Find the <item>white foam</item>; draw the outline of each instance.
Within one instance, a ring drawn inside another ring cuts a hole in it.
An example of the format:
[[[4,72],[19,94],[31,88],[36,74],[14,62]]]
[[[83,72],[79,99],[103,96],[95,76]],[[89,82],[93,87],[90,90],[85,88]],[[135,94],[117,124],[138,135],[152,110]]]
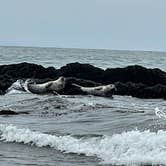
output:
[[[6,94],[10,94],[21,93],[23,92],[23,87],[22,83],[23,85],[23,80],[18,80],[15,82],[7,89]]]
[[[12,84],[6,91],[6,94],[15,94],[20,93],[18,94],[22,93],[26,93],[25,92],[31,93],[28,89],[27,85],[27,81],[19,80],[18,80]]]
[[[156,116],[158,116],[160,118],[166,118],[166,112],[163,111],[165,110],[161,110],[157,107],[156,106],[155,111]]]
[[[24,92],[19,90],[13,89],[9,91],[5,94],[18,94],[19,92],[19,94]]]
[[[48,146],[56,149],[66,153],[70,153],[70,152],[79,154],[82,153],[88,156],[96,156],[101,159],[105,163],[120,165],[129,165],[154,164],[166,164],[166,131],[158,131],[157,133],[148,131],[140,132],[142,131],[135,131],[125,132],[121,134],[117,134],[112,136],[95,137],[87,138],[75,138],[69,135],[67,136],[58,136],[40,133],[41,132],[35,132],[28,129],[20,129],[12,125],[7,125],[1,124],[0,126],[1,140],[8,142],[14,142],[34,145],[39,147]]]

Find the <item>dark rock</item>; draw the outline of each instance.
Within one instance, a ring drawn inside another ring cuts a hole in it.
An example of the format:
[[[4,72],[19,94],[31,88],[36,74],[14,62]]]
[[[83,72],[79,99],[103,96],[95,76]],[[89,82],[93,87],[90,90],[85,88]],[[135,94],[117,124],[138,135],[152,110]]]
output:
[[[165,72],[160,70],[161,69],[148,69],[144,67],[136,65],[133,66],[129,66],[124,68],[122,68],[106,69],[105,71],[102,79],[102,83],[111,83],[120,82],[125,83],[129,82],[136,83],[140,83],[145,84],[151,86],[158,84],[165,84],[166,86],[166,74]]]
[[[104,72],[104,70],[93,66],[89,64],[72,63],[70,63],[65,66],[61,67],[58,71],[58,76],[71,77],[75,77],[81,79],[91,80],[97,82],[102,82],[102,79],[101,79]]]
[[[130,66],[123,68],[111,68],[104,70],[93,66],[89,64],[72,63],[62,67],[57,70],[53,67],[44,68],[43,66],[24,62],[24,63],[5,65],[0,65],[0,94],[5,94],[6,89],[10,87],[17,79],[23,79],[30,78],[34,79],[38,83],[42,83],[48,81],[57,79],[60,76],[71,77],[67,79],[66,87],[62,93],[63,94],[82,94],[79,89],[71,84],[74,83],[87,87],[92,87],[101,85],[111,84],[111,83],[115,84],[117,89],[116,94],[119,95],[128,95],[136,97],[145,98],[165,98],[166,94],[166,72],[162,71],[159,69],[148,69],[144,67],[136,65]]]
[[[117,87],[117,91],[114,93],[117,95],[126,95],[134,97],[143,98],[166,98],[166,85],[159,84],[152,86],[148,86],[144,84],[140,83],[137,84],[129,82],[127,83],[116,82],[118,83],[115,83],[116,89]]]
[[[123,68],[109,68],[104,71],[104,70],[93,66],[88,64],[72,63],[70,64],[66,64],[68,65],[61,67],[58,71],[57,69],[57,74],[58,76],[71,77],[76,77],[76,78],[89,80],[100,83],[105,84],[109,84],[119,82],[128,84],[129,82],[137,84],[143,84],[149,86],[153,86],[157,84],[161,84],[166,85],[166,73],[163,71],[159,69],[148,69],[144,67],[137,65],[130,66]],[[133,84],[132,86],[137,86]]]
[[[166,85],[158,84],[150,87],[147,87],[142,90],[143,98],[166,98]]]
[[[10,110],[1,110],[0,113],[0,115],[17,115],[18,113],[14,111]]]
[[[6,94],[5,93],[6,89],[12,85],[16,80],[11,78],[11,77],[5,74],[6,75],[0,75],[0,95]]]
[[[12,110],[0,110],[0,115],[12,115],[25,114],[30,114],[27,112],[16,112]]]
[[[118,82],[116,83],[115,84],[117,91],[115,91],[115,94],[120,95],[126,95],[136,97],[139,95],[140,91],[146,87],[144,84],[140,83],[136,84],[136,83],[129,82],[125,83]]]
[[[56,73],[57,73],[55,68],[51,67],[47,68],[44,68],[43,66],[35,64],[28,63],[24,62],[24,63],[15,64],[5,65],[1,65],[0,68],[0,75],[9,75],[10,77],[19,79],[22,78],[37,78],[41,79],[46,78],[56,78]]]

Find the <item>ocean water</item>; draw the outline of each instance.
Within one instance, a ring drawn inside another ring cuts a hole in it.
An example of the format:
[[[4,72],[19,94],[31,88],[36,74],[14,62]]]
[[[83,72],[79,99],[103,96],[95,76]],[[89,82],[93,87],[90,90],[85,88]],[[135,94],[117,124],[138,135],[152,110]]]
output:
[[[166,101],[161,99],[140,99],[127,96],[116,96],[112,99],[100,97],[88,96],[64,96],[42,95],[37,95],[29,93],[21,93],[17,91],[12,92],[0,97],[0,109],[11,109],[17,112],[26,111],[30,114],[23,114],[12,116],[0,116],[0,165],[7,166],[29,165],[38,166],[72,166],[121,165],[166,165]],[[74,62],[89,63],[98,67],[104,68],[113,67],[123,67],[136,64],[142,65],[151,68],[159,68],[166,71],[166,53],[158,52],[128,51],[120,51],[85,49],[38,48],[22,47],[0,47],[0,64],[6,64],[17,63],[25,61],[40,64],[46,67],[51,66],[58,68],[68,63]]]

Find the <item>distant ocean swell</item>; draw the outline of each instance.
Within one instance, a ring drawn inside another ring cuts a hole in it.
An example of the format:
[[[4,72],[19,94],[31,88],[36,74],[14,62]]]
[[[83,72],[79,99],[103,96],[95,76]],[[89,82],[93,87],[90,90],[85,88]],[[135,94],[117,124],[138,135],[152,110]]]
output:
[[[81,138],[77,138],[69,135],[65,136],[60,136],[45,134],[38,132],[31,131],[30,129],[18,128],[16,126],[10,125],[0,124],[0,140],[6,142],[12,142],[21,143],[38,146],[39,147],[43,147],[47,146],[59,150],[64,153],[69,153],[84,154],[87,156],[96,156],[101,159],[101,162],[105,164],[124,165],[135,165],[148,164],[153,165],[166,164],[166,132],[161,130],[156,133],[155,132],[151,132],[147,130],[142,132],[137,130],[134,131],[124,132],[121,134],[116,134],[112,136],[108,136],[96,137],[97,136],[87,138],[82,136]]]

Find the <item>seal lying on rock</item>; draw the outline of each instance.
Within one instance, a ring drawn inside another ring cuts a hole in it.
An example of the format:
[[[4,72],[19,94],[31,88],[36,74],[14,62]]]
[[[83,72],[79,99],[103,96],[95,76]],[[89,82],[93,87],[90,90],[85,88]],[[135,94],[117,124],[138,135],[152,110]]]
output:
[[[69,83],[70,81],[63,77],[59,77],[57,80],[53,81],[49,81],[45,83],[37,84],[32,80],[30,79],[26,80],[24,86],[25,90],[31,92],[31,93],[40,94],[52,93],[55,94],[67,94],[68,89],[72,89],[77,88],[73,91],[77,91],[75,90],[78,89],[79,94],[83,94],[99,96],[108,97],[112,97],[113,94],[116,89],[115,85],[113,84],[90,87],[87,87],[81,86],[75,83]],[[74,82],[74,80],[71,81]],[[69,84],[68,86],[66,85]]]
[[[83,92],[87,94],[92,95],[106,97],[112,97],[113,94],[116,89],[115,85],[113,84],[106,85],[93,87],[84,87],[77,84],[75,84],[73,83],[72,85],[77,87]]]
[[[30,92],[33,93],[38,94],[42,94],[51,93],[58,94],[58,92],[64,89],[65,85],[65,78],[63,77],[59,77],[57,80],[53,81],[49,81],[45,83],[40,84],[36,84],[33,80],[29,79],[26,80],[24,86],[25,90]]]

